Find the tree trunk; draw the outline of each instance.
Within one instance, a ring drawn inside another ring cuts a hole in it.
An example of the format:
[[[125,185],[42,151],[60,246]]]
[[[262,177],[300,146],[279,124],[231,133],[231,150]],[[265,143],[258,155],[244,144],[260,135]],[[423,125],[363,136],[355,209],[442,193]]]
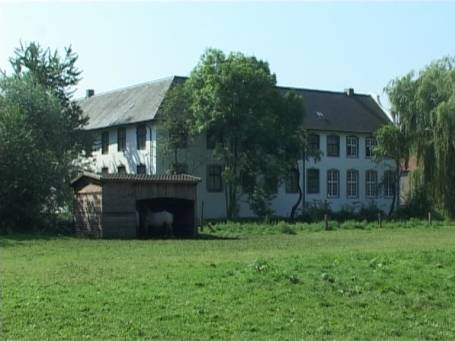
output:
[[[297,202],[294,204],[291,210],[290,219],[293,220],[295,219],[296,212],[303,198],[303,192],[300,181],[300,173],[298,165],[298,162],[296,165],[296,169],[298,176],[297,178],[298,182],[298,192],[299,194]]]
[[[396,168],[394,190],[392,202],[389,211],[388,216],[390,217],[394,211],[395,207],[399,208],[399,204],[400,196],[399,198],[400,180],[401,171],[400,168],[400,164],[399,160],[395,160]]]

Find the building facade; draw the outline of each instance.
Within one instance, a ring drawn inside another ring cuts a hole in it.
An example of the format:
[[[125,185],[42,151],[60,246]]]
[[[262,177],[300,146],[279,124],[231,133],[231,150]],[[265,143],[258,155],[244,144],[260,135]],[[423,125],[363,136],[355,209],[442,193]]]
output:
[[[278,183],[272,205],[276,215],[288,217],[299,196],[297,185],[299,180],[305,196],[299,212],[306,206],[328,207],[333,210],[349,209],[354,211],[372,204],[385,211],[389,209],[394,194],[391,180],[392,163],[387,161],[378,163],[372,159],[372,149],[375,142],[373,135],[378,128],[389,122],[388,117],[371,96],[354,93],[352,89],[342,92],[333,92],[307,89],[279,88],[283,91],[296,91],[304,97],[306,109],[305,126],[311,133],[310,139],[311,147],[320,150],[321,156],[319,160],[308,159],[299,161],[299,177],[295,174],[283,175],[283,180]],[[168,91],[174,83],[184,81],[180,76],[156,81],[89,97],[79,103],[89,118],[87,129],[95,134],[95,142],[91,159],[94,172],[102,174],[165,174],[169,168],[169,155],[165,146],[166,132],[159,125],[160,106]],[[205,135],[201,135],[188,142],[185,148],[180,149],[178,158],[189,173],[203,179],[197,189],[197,211],[203,209],[205,218],[222,218],[226,216],[225,199],[221,163],[213,157],[213,150]],[[240,202],[240,217],[254,217],[246,196],[242,195]]]

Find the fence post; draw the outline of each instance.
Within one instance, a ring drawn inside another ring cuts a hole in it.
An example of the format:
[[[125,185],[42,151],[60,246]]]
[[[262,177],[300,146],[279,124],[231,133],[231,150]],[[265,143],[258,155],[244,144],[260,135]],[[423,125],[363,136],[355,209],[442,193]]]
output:
[[[325,230],[328,231],[330,230],[330,227],[328,221],[328,214],[324,214],[324,220],[325,226]]]
[[[380,211],[378,214],[378,220],[379,228],[382,228],[382,216]]]
[[[431,211],[429,211],[428,214],[428,222],[430,226],[432,223],[432,218]]]

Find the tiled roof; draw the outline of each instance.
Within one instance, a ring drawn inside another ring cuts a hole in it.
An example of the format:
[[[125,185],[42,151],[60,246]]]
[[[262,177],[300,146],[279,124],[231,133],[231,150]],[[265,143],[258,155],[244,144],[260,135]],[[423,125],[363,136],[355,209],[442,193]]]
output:
[[[100,178],[101,182],[157,182],[164,183],[162,182],[171,183],[197,183],[201,181],[201,178],[186,174],[169,175],[167,174],[147,175],[143,174],[117,174],[111,174],[103,175],[102,174]]]
[[[79,104],[85,114],[89,116],[89,124],[83,128],[88,130],[99,129],[108,127],[148,121],[153,120],[165,96],[175,77],[171,77],[162,79],[112,91],[95,95],[91,97],[79,100]]]
[[[390,120],[382,109],[370,95],[360,94],[355,94],[348,95],[344,92],[325,91],[308,89],[285,89],[288,91],[295,91],[303,96],[306,110],[304,121],[304,127],[308,129],[345,132],[366,133],[373,133],[383,125],[390,122]]]
[[[150,175],[140,174],[110,174],[102,175],[91,173],[86,172],[81,174],[70,182],[72,185],[84,177],[99,181],[102,183],[105,182],[136,182],[159,183],[182,183],[193,184],[200,182],[201,178],[186,174],[171,175],[165,174]]]
[[[348,95],[344,92],[339,92],[287,87],[277,87],[282,91],[295,91],[303,96],[305,103],[306,112],[304,123],[307,129],[365,133],[372,133],[382,126],[390,121],[386,114],[373,98],[369,95],[355,93]],[[89,123],[84,129],[98,129],[113,126],[154,120],[159,114],[160,106],[172,84],[185,81],[185,77],[174,76],[168,78],[113,91],[81,100],[80,104],[85,114],[89,115]]]

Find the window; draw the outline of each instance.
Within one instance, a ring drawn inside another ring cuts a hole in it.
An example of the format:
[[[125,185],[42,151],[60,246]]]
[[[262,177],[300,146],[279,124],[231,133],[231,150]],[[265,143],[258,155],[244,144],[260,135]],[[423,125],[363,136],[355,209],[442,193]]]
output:
[[[354,158],[358,158],[358,149],[359,141],[358,137],[354,136],[347,136],[346,139],[346,149],[347,157]]]
[[[101,141],[102,147],[101,145],[102,150],[102,154],[108,154],[109,148],[109,132],[105,131],[107,132],[103,132],[101,137]]]
[[[388,170],[384,172],[384,196],[388,197],[392,197],[394,196],[395,188],[395,175],[393,171],[389,170]]]
[[[308,137],[308,144],[309,148],[312,152],[316,152],[320,150],[320,139],[319,135],[315,134],[310,134]]]
[[[144,125],[139,125],[141,126],[137,126],[136,132],[137,144],[137,149],[140,150],[144,150],[146,147],[146,126]]]
[[[265,190],[269,193],[270,193],[274,194],[278,192],[278,178],[275,176],[266,176],[264,179],[264,184]]]
[[[117,141],[118,151],[125,151],[126,147],[126,128],[122,127],[117,129]]]
[[[332,169],[327,171],[327,196],[330,198],[334,198],[339,197],[339,193],[340,183],[339,171],[334,169]]]
[[[319,170],[317,169],[308,169],[307,172],[307,193],[310,194],[315,194],[319,193],[320,189],[319,188]]]
[[[222,167],[218,165],[211,165],[207,166],[207,191],[210,192],[221,192],[222,190]]]
[[[137,164],[137,169],[136,173],[139,174],[146,174],[146,166],[143,164],[139,164],[138,166]]]
[[[377,172],[373,170],[370,170],[366,171],[366,196],[369,197],[376,197],[377,195]]]
[[[339,136],[334,135],[331,135],[327,136],[327,156],[339,157],[340,153],[340,140]]]
[[[346,181],[347,187],[347,197],[350,198],[356,198],[358,197],[359,189],[358,191],[359,185],[359,172],[356,170],[348,170],[347,173]]]
[[[106,175],[110,173],[109,172],[108,167],[102,167],[101,172],[102,175]]]
[[[118,166],[117,169],[117,173],[120,174],[126,174],[126,170],[125,166]]]
[[[206,139],[207,149],[214,149],[217,143],[222,143],[223,140],[221,134],[217,134],[213,129],[209,129],[206,133]]]
[[[365,157],[367,158],[371,158],[373,155],[373,149],[376,145],[376,141],[374,137],[366,137],[365,144]]]
[[[298,193],[299,191],[299,171],[296,169],[292,169],[288,172],[285,183],[285,187],[286,193]]]

